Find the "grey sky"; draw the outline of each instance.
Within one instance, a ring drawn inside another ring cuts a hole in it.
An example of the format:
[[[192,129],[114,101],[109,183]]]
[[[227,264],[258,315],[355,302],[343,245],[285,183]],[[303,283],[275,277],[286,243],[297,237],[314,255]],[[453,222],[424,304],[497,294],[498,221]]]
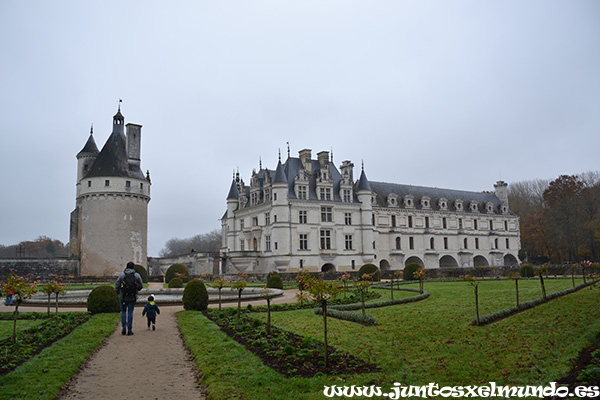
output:
[[[350,159],[358,169],[364,159],[365,171],[370,180],[478,191],[491,190],[498,178],[510,182],[597,170],[600,139],[600,2],[594,0],[492,1],[182,1],[170,2],[140,1],[5,1],[0,1],[0,120],[0,169],[3,173],[0,200],[0,244],[13,244],[45,235],[68,242],[69,214],[75,206],[76,155],[86,142],[93,122],[95,140],[101,149],[110,133],[120,97],[125,121],[142,124],[142,168],[151,172],[153,186],[149,214],[149,255],[157,255],[167,239],[188,237],[220,227],[233,170],[238,167],[247,184],[261,157],[263,166],[275,169],[279,148],[285,160],[289,140],[292,157],[304,148],[333,151],[336,165]]]

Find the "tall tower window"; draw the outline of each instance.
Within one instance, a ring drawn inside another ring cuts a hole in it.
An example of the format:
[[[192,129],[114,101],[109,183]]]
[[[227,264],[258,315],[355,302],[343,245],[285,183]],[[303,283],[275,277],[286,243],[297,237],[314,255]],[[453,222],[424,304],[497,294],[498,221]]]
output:
[[[344,216],[345,225],[352,225],[352,214],[350,212],[346,212],[345,211]]]
[[[125,183],[125,187],[128,188],[132,187],[131,186],[131,181],[126,181]]]
[[[320,229],[320,243],[321,247],[319,247],[323,250],[330,250],[331,248],[331,230],[324,229]]]
[[[345,235],[345,249],[348,250],[352,250],[353,248],[353,240],[352,235]]]
[[[307,211],[305,210],[299,210],[299,223],[302,224],[306,224],[307,222]]]
[[[110,186],[110,180],[105,180],[105,185],[106,187]]]
[[[308,250],[308,234],[299,234],[299,249],[302,250]]]
[[[332,222],[332,207],[321,207],[321,221],[324,222]]]

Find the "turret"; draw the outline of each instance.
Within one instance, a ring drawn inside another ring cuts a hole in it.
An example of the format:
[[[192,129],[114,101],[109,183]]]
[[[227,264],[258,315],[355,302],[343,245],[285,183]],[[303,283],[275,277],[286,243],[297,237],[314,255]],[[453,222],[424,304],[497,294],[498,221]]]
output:
[[[81,151],[76,156],[78,161],[77,182],[78,183],[81,181],[91,166],[94,162],[99,152],[98,148],[93,137],[93,124],[90,130],[90,135],[86,143]]]

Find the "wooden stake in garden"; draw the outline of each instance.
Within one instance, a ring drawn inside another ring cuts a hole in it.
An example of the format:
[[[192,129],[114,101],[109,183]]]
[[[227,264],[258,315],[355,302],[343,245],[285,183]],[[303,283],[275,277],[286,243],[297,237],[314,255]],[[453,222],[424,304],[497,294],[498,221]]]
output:
[[[470,275],[463,276],[463,277],[469,284],[473,286],[474,290],[475,298],[476,314],[476,318],[477,324],[479,327],[480,323],[479,307],[478,302],[478,286],[479,282],[477,281],[473,275],[469,274]]]
[[[37,287],[40,281],[30,281],[28,277],[23,277],[16,274],[16,271],[12,270],[7,278],[6,282],[2,285],[1,289],[3,293],[8,293],[12,291],[15,305],[12,341],[13,345],[16,341],[16,329],[18,317],[18,309],[23,300],[31,298],[31,296],[38,292]]]
[[[327,331],[327,301],[336,297],[336,295],[340,293],[341,289],[335,282],[325,281],[318,277],[310,277],[305,278],[307,291],[308,291],[310,296],[320,305],[322,309],[324,332],[324,357],[325,367],[328,368],[329,366]]]
[[[520,273],[516,272],[518,273],[513,273],[508,275],[509,280],[510,279],[514,279],[515,283],[516,295],[516,305],[517,309],[518,309],[520,305],[519,300],[519,295],[518,282],[521,276],[520,277]]]
[[[545,266],[540,266],[536,271],[536,272],[540,279],[541,288],[542,292],[542,297],[545,302],[547,300],[545,286],[544,282],[543,275],[547,270],[547,267]]]

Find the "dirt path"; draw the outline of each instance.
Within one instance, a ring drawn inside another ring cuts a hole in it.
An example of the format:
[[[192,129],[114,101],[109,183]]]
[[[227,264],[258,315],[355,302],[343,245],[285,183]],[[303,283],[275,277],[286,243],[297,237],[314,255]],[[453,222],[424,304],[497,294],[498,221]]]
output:
[[[133,323],[134,336],[122,336],[120,323],[104,344],[88,361],[85,366],[69,383],[63,394],[58,399],[71,399],[100,400],[113,399],[117,400],[131,398],[145,400],[163,399],[196,400],[205,398],[197,384],[197,378],[193,364],[189,357],[179,333],[175,312],[182,310],[181,306],[159,306],[161,313],[157,317],[156,331],[147,330],[147,318],[141,316],[143,306],[136,305]]]
[[[74,399],[97,400],[118,400],[130,398],[145,400],[175,399],[180,400],[199,400],[206,399],[199,385],[197,374],[179,332],[175,313],[183,309],[182,305],[164,306],[159,305],[161,312],[157,317],[156,331],[147,330],[147,319],[141,316],[143,305],[136,305],[133,323],[134,336],[122,336],[120,323],[116,326],[114,331],[96,353],[91,356],[79,373],[71,379],[57,400]],[[286,290],[283,296],[273,299],[272,304],[295,302],[295,290]],[[45,312],[45,307],[21,306],[20,312],[34,311]],[[265,305],[265,301],[249,301],[241,304]],[[15,308],[2,306],[3,311],[11,311]],[[235,307],[238,303],[226,303],[227,307]],[[161,287],[163,285],[151,283],[149,287]],[[80,310],[73,308],[65,308],[64,311]],[[209,307],[219,307],[216,303]]]

